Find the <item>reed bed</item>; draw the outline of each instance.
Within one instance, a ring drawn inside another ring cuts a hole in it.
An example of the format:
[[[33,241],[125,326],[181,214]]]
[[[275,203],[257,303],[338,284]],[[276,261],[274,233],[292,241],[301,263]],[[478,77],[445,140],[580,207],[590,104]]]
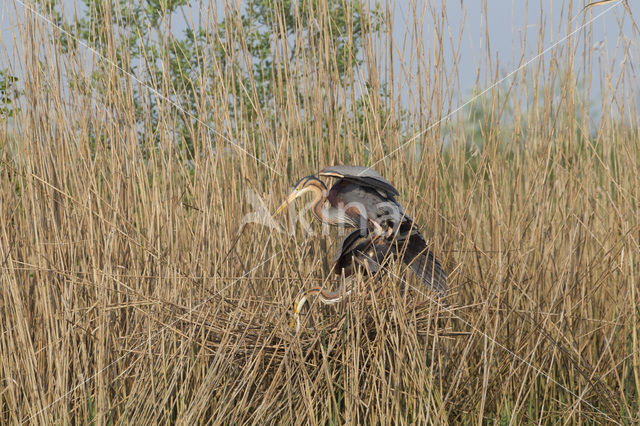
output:
[[[487,42],[479,59],[481,91],[466,107],[459,109],[459,57],[446,55],[462,43],[460,34],[451,34],[446,9],[440,3],[414,4],[406,40],[394,39],[390,17],[395,3],[360,5],[357,22],[347,20],[345,34],[334,34],[328,2],[314,2],[314,34],[299,20],[287,21],[285,3],[275,1],[267,18],[275,35],[293,28],[290,38],[270,38],[274,52],[261,80],[248,73],[250,36],[235,4],[196,6],[204,29],[201,49],[190,59],[189,84],[177,85],[168,71],[148,65],[171,60],[171,30],[136,42],[159,45],[156,58],[130,59],[132,48],[117,29],[124,18],[105,2],[95,44],[68,45],[80,33],[53,17],[47,3],[33,3],[14,1],[13,48],[2,50],[10,72],[18,76],[19,93],[12,94],[13,116],[3,115],[0,128],[0,418],[2,424],[471,423],[636,423],[640,421],[640,220],[640,150],[638,124],[639,41],[635,17],[624,3],[581,9],[570,1],[563,2],[562,22],[545,27],[542,15],[529,21],[540,26],[533,61],[505,80]],[[255,212],[274,210],[297,179],[332,164],[371,165],[399,189],[401,201],[449,272],[449,296],[441,301],[397,264],[375,279],[362,279],[359,291],[333,308],[311,303],[299,333],[290,327],[293,303],[300,290],[322,283],[332,288],[341,284],[330,269],[339,234],[325,231],[306,214],[313,236],[294,218],[277,218],[278,228]],[[590,19],[609,6],[620,18],[620,60],[614,67],[594,54]],[[372,28],[342,66],[334,53],[340,39],[349,46],[357,28]],[[393,65],[393,54],[408,58],[402,70]],[[579,30],[549,51],[544,49],[575,29]],[[602,87],[594,113],[593,88],[602,82]],[[422,32],[433,32],[433,44],[423,45]],[[338,4],[352,17],[354,2]],[[627,20],[634,22],[632,34],[621,30]],[[425,16],[432,16],[433,28],[425,28]]]

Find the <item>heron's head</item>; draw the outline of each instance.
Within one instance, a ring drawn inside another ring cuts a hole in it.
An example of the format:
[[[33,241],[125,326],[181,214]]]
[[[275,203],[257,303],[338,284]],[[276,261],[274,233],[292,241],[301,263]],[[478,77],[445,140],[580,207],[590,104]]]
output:
[[[304,177],[297,182],[294,187],[292,191],[287,198],[283,204],[278,208],[274,214],[275,215],[279,214],[283,210],[297,198],[308,192],[312,192],[314,193],[321,194],[327,189],[324,183],[314,175]]]

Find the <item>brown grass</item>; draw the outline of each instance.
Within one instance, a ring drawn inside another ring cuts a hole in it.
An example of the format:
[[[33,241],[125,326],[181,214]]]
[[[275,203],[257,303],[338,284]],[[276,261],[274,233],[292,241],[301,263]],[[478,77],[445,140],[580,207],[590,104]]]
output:
[[[15,99],[22,110],[0,127],[0,421],[5,424],[308,423],[483,423],[634,423],[640,421],[640,345],[638,341],[640,292],[640,152],[637,105],[640,57],[637,32],[619,36],[625,63],[613,70],[594,56],[589,25],[476,100],[474,106],[448,115],[457,90],[457,63],[446,65],[443,52],[456,51],[460,35],[449,33],[439,6],[417,7],[409,34],[434,31],[434,45],[423,46],[419,37],[394,41],[390,33],[364,41],[364,65],[347,75],[353,86],[337,85],[331,47],[333,38],[319,15],[320,50],[296,52],[297,78],[273,74],[278,115],[260,111],[252,122],[235,120],[225,100],[235,97],[239,111],[257,103],[257,93],[225,69],[206,70],[219,78],[197,101],[202,116],[214,117],[209,125],[193,120],[194,160],[190,164],[171,132],[180,113],[170,101],[159,104],[160,124],[153,134],[138,132],[131,90],[155,87],[167,98],[173,93],[161,74],[132,79],[101,57],[61,54],[58,31],[28,11],[16,21],[12,69],[20,76],[25,95]],[[335,307],[311,306],[308,326],[298,335],[289,328],[292,302],[299,291],[325,281],[336,236],[308,237],[298,229],[294,236],[249,223],[228,256],[243,216],[253,210],[246,196],[247,188],[264,197],[272,210],[295,180],[328,164],[371,164],[401,190],[400,200],[419,225],[450,272],[451,296],[442,304],[399,267],[394,267],[378,281],[364,280],[364,288],[384,287],[384,292],[360,293]],[[362,79],[371,85],[360,126],[349,112]],[[87,76],[98,66],[107,66],[106,92],[98,99]],[[499,79],[498,63],[487,45],[481,60],[487,70],[486,87]],[[393,69],[384,52],[413,52],[406,70]],[[590,114],[588,103],[593,86],[604,82],[599,115]],[[595,6],[573,22],[565,13],[563,23],[575,29],[601,9]],[[401,116],[400,87],[413,84],[406,115]],[[436,15],[434,29],[422,29],[422,13]],[[538,53],[555,41],[547,39],[543,30],[538,33]],[[391,98],[379,97],[376,89],[388,78]],[[472,123],[483,147],[470,149]],[[311,95],[301,100],[287,95],[298,88]],[[244,41],[240,28],[231,28],[235,43]],[[84,85],[67,85],[71,75],[84,79]],[[632,18],[621,5],[610,13]],[[403,296],[398,288],[404,278],[411,284]],[[483,120],[468,111],[483,111]],[[227,58],[240,64],[246,57]]]

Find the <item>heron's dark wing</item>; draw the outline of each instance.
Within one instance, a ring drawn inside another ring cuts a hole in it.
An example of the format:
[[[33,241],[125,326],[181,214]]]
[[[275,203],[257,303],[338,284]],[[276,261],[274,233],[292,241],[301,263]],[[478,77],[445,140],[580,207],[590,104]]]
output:
[[[326,177],[342,178],[346,181],[351,182],[383,191],[391,196],[391,197],[399,195],[399,194],[395,187],[377,172],[370,168],[361,166],[341,165],[336,165],[325,168],[319,172],[319,176]]]
[[[433,253],[428,248],[424,238],[411,222],[404,222],[401,227],[395,241],[398,254],[402,260],[421,280],[435,291],[441,296],[445,296],[447,292],[447,275],[440,263]]]
[[[374,274],[384,267],[390,257],[400,258],[424,283],[435,291],[441,296],[445,296],[447,292],[447,275],[437,258],[428,248],[424,238],[410,222],[404,222],[396,236],[390,239],[378,238],[372,241],[373,234],[367,230],[358,229],[347,235],[343,241],[335,267],[336,273],[342,273],[346,276],[351,276],[357,268],[365,273]]]
[[[378,272],[381,266],[385,264],[391,249],[391,243],[381,238],[372,241],[373,235],[366,229],[357,229],[346,236],[343,241],[335,266],[336,273],[340,273],[344,271],[345,277],[355,273],[354,266],[366,273],[374,274]]]
[[[337,253],[336,262],[336,268],[340,269],[346,265],[346,258],[353,250],[356,246],[365,241],[368,237],[368,233],[366,230],[356,229],[347,235],[342,241],[340,249]]]

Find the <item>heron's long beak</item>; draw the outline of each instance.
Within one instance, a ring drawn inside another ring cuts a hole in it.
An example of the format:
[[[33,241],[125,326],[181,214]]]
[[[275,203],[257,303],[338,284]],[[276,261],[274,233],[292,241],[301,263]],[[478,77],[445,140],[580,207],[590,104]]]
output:
[[[294,324],[297,332],[301,331],[300,330],[300,312],[302,308],[307,301],[307,297],[303,296],[302,298],[295,303],[294,302],[293,312],[293,316],[290,323],[290,328],[294,328]]]
[[[290,328],[294,328],[294,327],[299,320],[298,317],[299,313],[297,307],[297,303],[294,303],[293,310],[293,315],[290,322]]]
[[[274,216],[278,215],[283,210],[297,198],[302,195],[307,191],[306,187],[305,189],[301,190],[296,189],[293,191],[291,193],[281,206],[277,209],[273,215]]]
[[[278,215],[281,212],[292,202],[297,198],[297,192],[299,191],[293,191],[289,196],[283,203],[284,204],[280,205],[273,215],[274,216]]]

